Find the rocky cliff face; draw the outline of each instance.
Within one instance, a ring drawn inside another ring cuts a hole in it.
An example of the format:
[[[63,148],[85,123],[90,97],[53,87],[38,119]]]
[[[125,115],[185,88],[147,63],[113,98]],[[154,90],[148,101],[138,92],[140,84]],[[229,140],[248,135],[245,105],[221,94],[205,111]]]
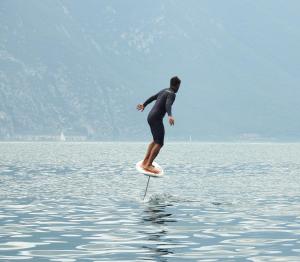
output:
[[[300,4],[296,1],[289,1],[290,5],[278,2],[228,1],[218,4],[214,1],[177,0],[153,1],[104,1],[32,0],[26,1],[2,0],[0,7],[0,138],[13,138],[19,135],[59,135],[62,130],[67,135],[79,135],[94,139],[139,139],[150,138],[145,115],[136,112],[135,107],[138,102],[143,102],[147,97],[168,85],[169,77],[179,75],[183,81],[175,103],[174,112],[177,121],[176,129],[168,129],[169,137],[184,139],[190,135],[195,138],[220,139],[252,133],[267,137],[296,137],[300,127],[299,120],[298,85],[299,53],[296,46],[300,39],[299,18],[295,10]]]

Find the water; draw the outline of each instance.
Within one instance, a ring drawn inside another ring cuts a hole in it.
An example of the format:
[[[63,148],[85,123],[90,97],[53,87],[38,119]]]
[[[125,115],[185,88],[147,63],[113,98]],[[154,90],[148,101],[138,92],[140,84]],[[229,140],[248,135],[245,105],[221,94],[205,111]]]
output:
[[[142,201],[148,178],[135,172],[135,163],[142,158],[147,147],[145,143],[67,143],[0,143],[0,261],[111,261],[300,261],[300,144],[252,144],[166,143],[156,161],[165,169],[165,178],[151,178],[146,199]]]

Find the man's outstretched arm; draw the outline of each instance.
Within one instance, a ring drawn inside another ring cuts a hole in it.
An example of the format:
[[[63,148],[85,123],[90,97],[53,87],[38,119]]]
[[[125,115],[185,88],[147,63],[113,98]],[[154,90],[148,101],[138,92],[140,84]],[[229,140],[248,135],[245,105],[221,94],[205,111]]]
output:
[[[159,92],[158,93],[150,97],[142,104],[138,104],[137,107],[138,110],[143,111],[146,106],[153,101],[157,99]]]
[[[143,105],[145,108],[148,104],[157,99],[159,93],[156,94],[148,98],[143,104]]]

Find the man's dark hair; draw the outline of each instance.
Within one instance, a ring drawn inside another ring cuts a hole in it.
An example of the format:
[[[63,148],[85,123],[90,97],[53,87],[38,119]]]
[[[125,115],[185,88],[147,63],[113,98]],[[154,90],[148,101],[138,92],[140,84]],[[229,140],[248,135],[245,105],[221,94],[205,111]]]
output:
[[[180,85],[181,81],[177,76],[175,76],[171,78],[170,81],[170,86],[176,87]]]

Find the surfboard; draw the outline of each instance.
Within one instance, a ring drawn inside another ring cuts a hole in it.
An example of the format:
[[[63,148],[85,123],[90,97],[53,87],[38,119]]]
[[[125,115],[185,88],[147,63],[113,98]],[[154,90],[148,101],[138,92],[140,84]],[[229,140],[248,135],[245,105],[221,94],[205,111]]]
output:
[[[155,162],[153,162],[153,165],[160,170],[160,172],[156,174],[145,170],[141,167],[141,164],[143,160],[142,160],[136,163],[136,169],[138,172],[143,174],[147,176],[156,177],[162,177],[164,174],[164,172],[161,166]]]

